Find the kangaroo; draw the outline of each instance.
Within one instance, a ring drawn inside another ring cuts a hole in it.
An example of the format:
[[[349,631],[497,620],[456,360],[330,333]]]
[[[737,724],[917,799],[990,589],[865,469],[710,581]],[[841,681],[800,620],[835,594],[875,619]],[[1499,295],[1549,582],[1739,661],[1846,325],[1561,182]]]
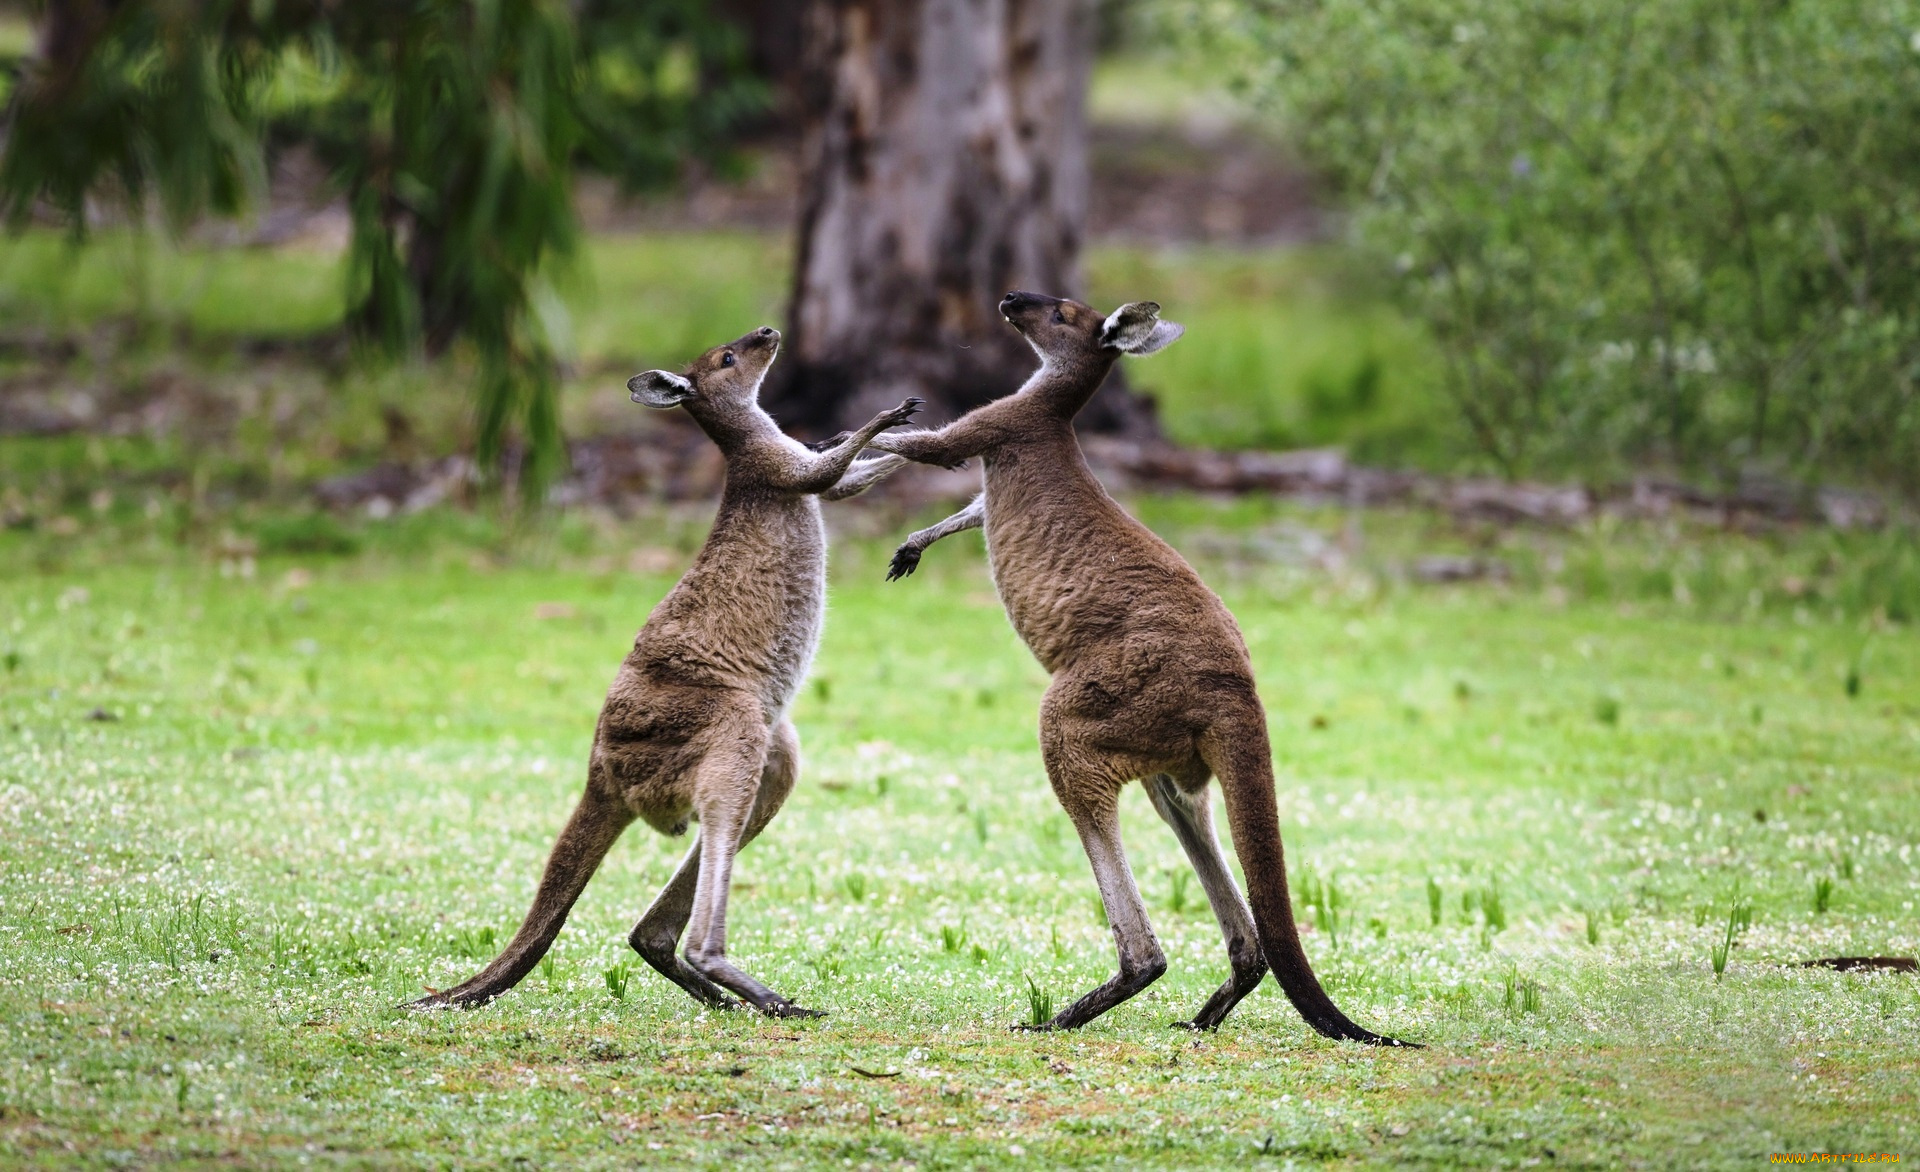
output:
[[[1010,622],[1053,678],[1040,707],[1040,746],[1051,786],[1076,828],[1094,873],[1118,952],[1119,973],[1054,1016],[1042,1029],[1078,1028],[1140,992],[1163,974],[1167,965],[1122,848],[1116,802],[1125,782],[1143,779],[1155,809],[1174,831],[1202,884],[1226,941],[1232,974],[1184,1027],[1213,1030],[1271,969],[1305,1022],[1325,1036],[1377,1045],[1409,1045],[1354,1024],[1321,988],[1300,942],[1286,882],[1267,726],[1245,644],[1230,613],[1179,554],[1115,503],[1088,469],[1071,424],[1122,353],[1149,355],[1179,339],[1184,327],[1158,318],[1158,304],[1133,302],[1105,317],[1079,301],[1012,291],[999,308],[1042,359],[1040,369],[1015,394],[982,406],[943,428],[877,435],[873,448],[947,467],[976,455],[984,458],[984,490],[965,510],[906,539],[892,561],[889,580],[910,575],[927,546],[952,533],[984,525],[993,578]],[[1252,908],[1236,887],[1214,828],[1208,780],[1219,777],[1232,836],[1246,875]]]
[[[654,369],[628,382],[632,401],[656,408],[681,407],[717,443],[726,458],[725,485],[715,522],[695,562],[649,616],[610,687],[594,736],[585,791],[549,856],[530,911],[502,953],[470,980],[412,1003],[420,1009],[484,1004],[518,984],[548,950],[581,892],[617,838],[637,818],[674,837],[698,820],[699,833],[670,881],[633,928],[629,943],[648,964],[705,1005],[732,1007],[743,1001],[771,1017],[814,1016],[731,964],[725,953],[726,914],[734,856],[776,815],[797,780],[801,745],[787,712],[815,653],[824,619],[826,538],[817,498],[840,499],[863,490],[906,462],[893,455],[853,462],[874,435],[908,420],[922,403],[913,397],[817,452],[784,435],[756,400],[781,336],[765,327],[705,353],[680,374]],[[684,957],[675,951],[691,920]]]

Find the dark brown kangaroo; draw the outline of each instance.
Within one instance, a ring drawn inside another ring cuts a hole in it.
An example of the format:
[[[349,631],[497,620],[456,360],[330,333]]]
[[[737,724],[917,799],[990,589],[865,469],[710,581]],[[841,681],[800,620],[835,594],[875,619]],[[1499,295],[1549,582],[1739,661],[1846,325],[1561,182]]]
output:
[[[985,491],[962,512],[909,538],[896,555],[889,578],[910,574],[926,546],[946,535],[984,524],[994,582],[1013,626],[1053,678],[1040,707],[1040,742],[1051,785],[1074,824],[1091,863],[1118,950],[1119,974],[1059,1012],[1045,1028],[1077,1028],[1136,994],[1167,968],[1121,844],[1116,800],[1125,783],[1139,777],[1194,866],[1225,937],[1233,973],[1185,1026],[1214,1029],[1271,968],[1306,1023],[1327,1037],[1384,1045],[1406,1045],[1353,1023],[1322,989],[1301,946],[1287,888],[1266,720],[1243,639],[1230,613],[1177,552],[1121,509],[1090,473],[1075,437],[1071,420],[1098,389],[1119,353],[1150,354],[1177,340],[1183,327],[1159,319],[1153,302],[1130,303],[1106,318],[1078,302],[1016,291],[1001,301],[1002,312],[1038,352],[1043,365],[1017,393],[975,410],[943,429],[879,435],[871,446],[922,462],[950,465],[977,455],[985,460]],[[1237,889],[1213,826],[1208,779],[1220,778],[1232,836],[1247,878],[1252,909]]]
[[[585,792],[549,856],[532,908],[503,953],[467,982],[412,1003],[417,1008],[481,1005],[510,989],[535,966],[554,940],[574,903],[617,838],[636,817],[668,835],[680,835],[697,819],[699,835],[670,881],[633,929],[629,942],[647,963],[705,1004],[732,1007],[735,996],[771,1016],[813,1016],[741,971],[725,955],[726,912],[734,857],[777,813],[796,781],[801,747],[786,712],[814,657],[824,617],[826,538],[816,497],[850,497],[905,463],[892,455],[853,463],[872,437],[909,419],[921,403],[912,398],[819,452],[785,436],[757,403],[758,389],[779,348],[779,332],[763,328],[704,354],[681,375],[651,370],[629,381],[632,400],[655,408],[682,407],[720,447],[726,459],[725,487],[713,527],[693,565],[649,616],[611,686],[596,728]],[[684,957],[675,950],[692,920]]]

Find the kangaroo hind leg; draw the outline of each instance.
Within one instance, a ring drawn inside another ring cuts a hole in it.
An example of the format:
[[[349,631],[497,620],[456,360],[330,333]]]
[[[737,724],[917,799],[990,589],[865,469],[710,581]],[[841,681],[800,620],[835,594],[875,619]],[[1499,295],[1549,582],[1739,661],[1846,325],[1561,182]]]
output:
[[[677,954],[693,910],[702,850],[701,838],[697,836],[675,873],[636,924],[629,938],[630,945],[649,965],[703,1003],[717,1007],[737,1007],[740,1003],[715,983],[703,976]],[[781,808],[797,780],[800,752],[798,735],[790,722],[783,722],[776,729],[763,771],[755,804],[739,845],[742,849],[753,840]]]
[[[1073,822],[1091,866],[1116,947],[1119,968],[1114,977],[1058,1012],[1042,1029],[1064,1029],[1081,1027],[1140,992],[1164,974],[1168,962],[1154,934],[1140,892],[1127,860],[1121,838],[1117,802],[1121,783],[1097,766],[1081,763],[1065,752],[1043,751],[1051,784]]]
[[[708,981],[732,993],[770,1017],[822,1017],[818,1012],[801,1008],[736,967],[726,956],[726,916],[734,856],[750,837],[758,811],[765,810],[761,825],[778,809],[792,783],[792,767],[774,773],[778,784],[785,785],[763,805],[760,786],[779,742],[785,741],[797,766],[797,737],[789,740],[790,728],[770,738],[764,728],[734,727],[715,739],[715,745],[699,768],[694,798],[701,822],[700,851],[688,939],[683,955],[688,967]]]
[[[1232,975],[1210,997],[1191,1021],[1176,1024],[1190,1029],[1216,1029],[1238,1002],[1258,987],[1268,970],[1250,908],[1236,886],[1214,827],[1209,791],[1204,788],[1192,793],[1183,790],[1169,774],[1156,774],[1143,783],[1156,810],[1174,832],[1197,875],[1226,941]]]
[[[720,987],[697,972],[678,955],[678,945],[692,912],[702,850],[700,838],[695,839],[670,879],[636,924],[629,936],[629,944],[649,966],[679,986],[696,1000],[716,1008],[736,1008],[740,1003]]]

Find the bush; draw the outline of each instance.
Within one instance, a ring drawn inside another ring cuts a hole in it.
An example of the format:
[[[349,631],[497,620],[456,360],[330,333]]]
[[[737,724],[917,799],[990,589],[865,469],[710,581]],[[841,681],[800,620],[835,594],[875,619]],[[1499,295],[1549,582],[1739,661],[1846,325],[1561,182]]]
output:
[[[269,554],[296,554],[351,555],[359,550],[359,542],[355,535],[331,515],[317,512],[263,520],[255,530],[260,551]]]
[[[1431,329],[1446,359],[1444,380],[1480,452],[1507,474],[1576,470],[1603,477],[1648,459],[1728,481],[1749,472],[1873,478],[1920,490],[1920,5],[1902,0],[1347,0],[1265,4],[1172,0],[1166,11],[1205,39],[1208,53],[1232,59],[1250,92],[1291,122],[1294,140],[1352,207],[1351,232],[1382,268],[1396,272],[1399,297]]]

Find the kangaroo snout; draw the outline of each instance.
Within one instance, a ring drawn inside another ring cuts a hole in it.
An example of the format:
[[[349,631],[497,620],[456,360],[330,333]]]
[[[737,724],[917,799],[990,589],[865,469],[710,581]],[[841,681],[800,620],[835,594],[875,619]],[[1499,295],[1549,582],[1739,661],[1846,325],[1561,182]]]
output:
[[[1000,302],[1000,309],[1004,315],[1010,315],[1019,310],[1042,305],[1056,300],[1042,295],[1024,291],[1015,290],[1007,293]]]

